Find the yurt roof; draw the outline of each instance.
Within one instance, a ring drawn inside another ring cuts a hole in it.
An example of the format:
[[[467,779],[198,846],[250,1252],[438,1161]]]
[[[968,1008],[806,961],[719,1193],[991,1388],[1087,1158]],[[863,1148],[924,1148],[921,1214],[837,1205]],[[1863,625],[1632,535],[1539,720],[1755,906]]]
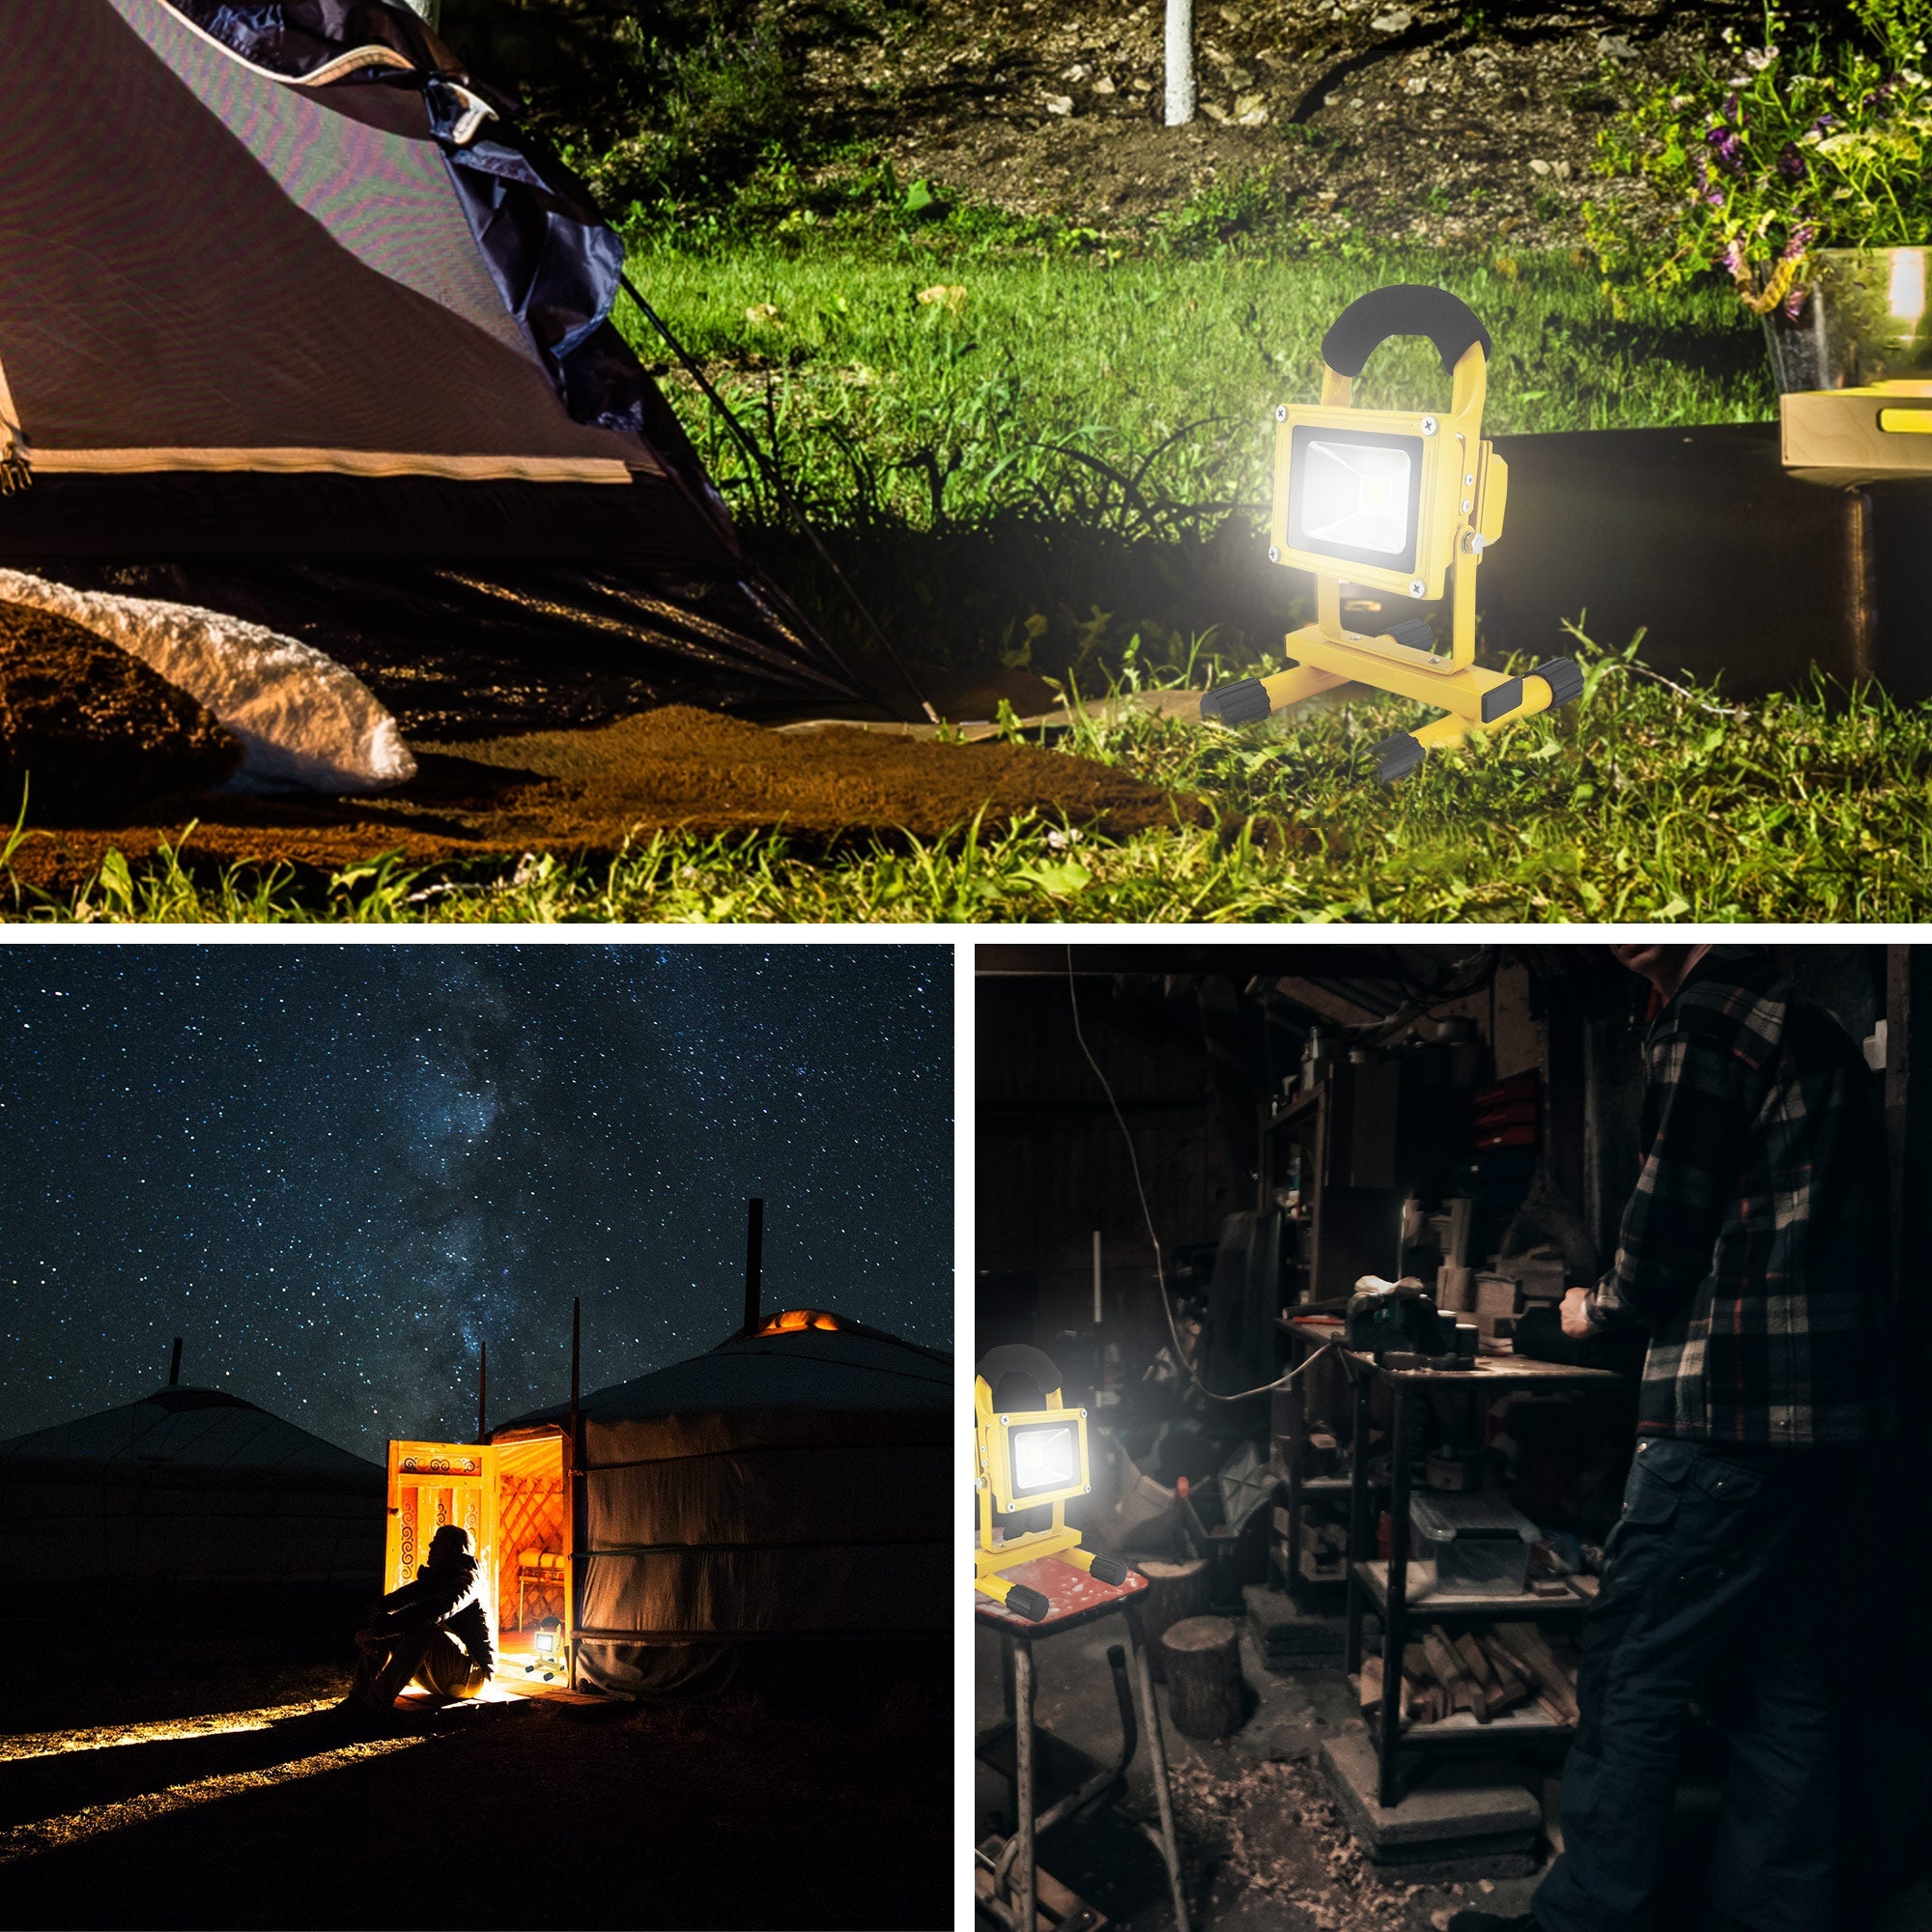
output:
[[[949,1407],[954,1399],[952,1357],[836,1315],[838,1328],[810,1327],[731,1339],[705,1353],[582,1397],[580,1406],[591,1421],[611,1422],[740,1409],[808,1408],[862,1411]],[[496,1433],[568,1421],[567,1401],[517,1417]]]
[[[169,1385],[143,1400],[0,1441],[0,1459],[143,1466],[169,1465],[185,1470],[226,1469],[384,1479],[382,1468],[241,1398],[216,1390]]]

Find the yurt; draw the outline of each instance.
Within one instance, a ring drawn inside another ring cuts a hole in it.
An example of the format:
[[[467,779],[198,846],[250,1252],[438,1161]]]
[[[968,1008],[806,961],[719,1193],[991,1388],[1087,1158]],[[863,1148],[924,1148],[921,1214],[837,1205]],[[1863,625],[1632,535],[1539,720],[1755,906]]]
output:
[[[497,1497],[499,1618],[507,1671],[514,1682],[532,1627],[550,1617],[569,1646],[576,1688],[632,1695],[714,1685],[741,1671],[798,1670],[837,1653],[877,1656],[948,1637],[954,1592],[952,1358],[827,1310],[792,1309],[769,1316],[703,1354],[582,1397],[576,1417],[580,1481],[570,1483],[572,1409],[568,1402],[520,1417],[491,1432],[495,1457],[516,1493]]]
[[[382,1558],[384,1470],[239,1397],[218,1390],[171,1385],[123,1406],[0,1442],[0,1570],[55,1586],[62,1601],[141,1605],[143,1612],[177,1602],[219,1600],[231,1607],[366,1588]]]

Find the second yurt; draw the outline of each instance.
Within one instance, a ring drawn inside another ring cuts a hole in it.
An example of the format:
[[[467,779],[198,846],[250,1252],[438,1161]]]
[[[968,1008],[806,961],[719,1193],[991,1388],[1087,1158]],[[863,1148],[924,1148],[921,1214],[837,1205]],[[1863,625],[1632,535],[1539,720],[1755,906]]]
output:
[[[64,1599],[159,1606],[207,1601],[229,1605],[286,1604],[367,1589],[381,1560],[384,1536],[384,1476],[382,1468],[229,1392],[172,1384],[135,1401],[0,1442],[0,1569],[56,1585]]]

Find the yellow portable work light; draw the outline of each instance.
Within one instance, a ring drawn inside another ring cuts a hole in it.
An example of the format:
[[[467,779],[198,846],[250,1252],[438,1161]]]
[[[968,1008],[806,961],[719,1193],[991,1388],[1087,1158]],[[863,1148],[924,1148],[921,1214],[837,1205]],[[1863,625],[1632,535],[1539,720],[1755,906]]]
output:
[[[1063,1406],[1057,1367],[1042,1352],[1021,1345],[994,1349],[978,1366],[975,1384],[976,1485],[979,1529],[976,1562],[976,1589],[1021,1616],[1035,1622],[1046,1617],[1050,1602],[1041,1592],[1009,1581],[1003,1572],[1041,1557],[1055,1557],[1109,1585],[1124,1581],[1127,1572],[1122,1560],[1083,1550],[1079,1532],[1065,1525],[1064,1504],[1091,1492],[1086,1411]],[[1003,1378],[1018,1376],[1031,1380],[1040,1393],[1039,1408],[996,1410],[993,1392]],[[1051,1509],[1048,1527],[1014,1532],[995,1525],[995,1514],[1008,1517],[1041,1508]]]
[[[1569,701],[1584,688],[1581,672],[1571,660],[1552,660],[1519,677],[1475,665],[1475,571],[1486,548],[1501,535],[1508,469],[1480,435],[1490,337],[1472,312],[1447,290],[1398,284],[1371,292],[1345,309],[1323,339],[1324,380],[1320,405],[1278,408],[1269,561],[1315,574],[1318,618],[1286,638],[1290,667],[1274,676],[1237,680],[1203,696],[1200,716],[1233,726],[1254,722],[1322,691],[1354,682],[1441,706],[1445,715],[1375,747],[1377,775],[1387,782],[1419,765],[1426,750],[1460,744],[1476,724],[1492,728]],[[1453,383],[1448,413],[1356,410],[1351,383],[1381,342],[1411,334],[1433,341]],[[1343,582],[1421,602],[1452,597],[1452,646],[1441,653],[1427,619],[1412,618],[1378,635],[1344,628],[1342,598]]]

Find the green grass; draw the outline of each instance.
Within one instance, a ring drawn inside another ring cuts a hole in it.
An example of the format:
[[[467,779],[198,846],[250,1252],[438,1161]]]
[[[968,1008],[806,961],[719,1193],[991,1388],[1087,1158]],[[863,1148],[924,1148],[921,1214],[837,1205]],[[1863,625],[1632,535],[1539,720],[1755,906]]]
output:
[[[1151,832],[1114,845],[1036,817],[1000,832],[970,826],[935,843],[879,839],[829,856],[800,851],[780,834],[716,839],[657,837],[594,868],[527,859],[515,869],[423,875],[383,861],[307,887],[286,872],[196,879],[170,859],[139,874],[112,862],[73,901],[43,902],[18,892],[15,916],[50,920],[481,922],[945,922],[1604,921],[1902,922],[1923,918],[1932,894],[1932,705],[1902,707],[1877,695],[1850,705],[1822,691],[1774,698],[1735,716],[1707,693],[1662,686],[1580,639],[1590,688],[1575,706],[1428,763],[1399,787],[1385,790],[1366,775],[1366,747],[1419,715],[1396,700],[1321,711],[1243,736],[1150,717],[1109,726],[1086,717],[1059,747],[1216,800],[1219,825]]]
[[[1669,314],[1633,323],[1610,317],[1593,272],[1562,256],[1476,258],[1415,250],[1112,258],[1111,251],[984,248],[885,232],[875,243],[766,242],[697,254],[633,244],[633,278],[780,457],[802,494],[836,525],[892,522],[920,528],[1013,513],[1113,521],[1137,530],[1200,526],[1264,499],[1274,405],[1318,398],[1322,332],[1350,299],[1386,281],[1437,281],[1467,300],[1493,336],[1486,427],[1490,434],[1770,418],[1776,411],[1759,331],[1725,287],[1694,291]],[[1429,344],[1406,340],[1378,351],[1356,396],[1368,408],[1447,398],[1446,380]],[[753,519],[770,509],[729,438],[676,379],[670,389],[713,473]],[[626,301],[619,324],[649,362],[668,367],[664,344]],[[1137,481],[1137,501],[1085,457]],[[956,308],[918,296],[936,287],[962,291]]]
[[[1775,409],[1758,334],[1724,289],[1697,293],[1640,323],[1612,320],[1588,270],[1566,258],[1261,251],[1120,253],[1077,236],[1027,248],[950,234],[951,223],[926,231],[888,225],[867,242],[802,230],[703,251],[639,248],[636,278],[780,461],[890,631],[916,659],[965,668],[1027,666],[1080,691],[1199,681],[1262,663],[1293,616],[1252,593],[1273,404],[1317,394],[1321,331],[1350,298],[1387,280],[1437,280],[1470,301],[1495,338],[1486,427],[1492,433],[1761,419]],[[1730,716],[1715,693],[1667,690],[1585,644],[1592,688],[1576,707],[1428,764],[1393,791],[1367,776],[1366,747],[1422,714],[1393,699],[1305,713],[1260,735],[1233,736],[1179,723],[1086,724],[1053,745],[1213,801],[1220,823],[1099,842],[1044,820],[811,851],[776,833],[723,839],[655,837],[596,868],[540,857],[516,867],[412,874],[386,861],[322,882],[280,872],[191,873],[168,856],[137,872],[116,858],[73,899],[48,903],[16,887],[13,915],[46,920],[666,921],[1918,920],[1932,903],[1932,708],[1821,691],[1777,696]],[[802,545],[688,384],[666,384],[757,551],[849,646],[858,634]],[[1357,393],[1370,406],[1444,396],[1447,384],[1426,344],[1381,350]],[[627,304],[620,322],[652,361],[665,355]],[[957,307],[916,298],[933,287],[963,289]]]

